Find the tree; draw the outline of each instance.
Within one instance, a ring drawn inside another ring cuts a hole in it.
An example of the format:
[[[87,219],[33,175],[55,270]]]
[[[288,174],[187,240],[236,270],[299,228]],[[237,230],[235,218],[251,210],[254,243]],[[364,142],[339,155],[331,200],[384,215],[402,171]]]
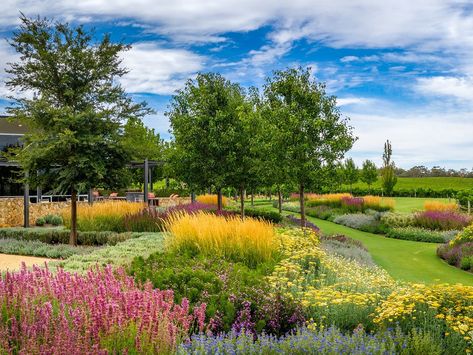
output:
[[[397,178],[395,174],[395,163],[391,160],[392,154],[392,149],[391,144],[389,140],[387,140],[384,146],[383,161],[383,167],[381,171],[382,186],[384,191],[388,196],[392,194],[393,189],[397,182]]]
[[[29,19],[22,15],[20,29],[12,36],[11,45],[21,56],[19,62],[11,64],[7,71],[11,76],[6,85],[12,89],[31,92],[31,96],[14,98],[15,104],[8,108],[9,114],[29,126],[29,132],[24,138],[24,147],[17,151],[17,159],[25,171],[30,173],[27,179],[32,185],[54,187],[56,192],[71,192],[71,229],[70,244],[77,244],[77,194],[97,186],[113,188],[122,184],[126,164],[130,157],[123,143],[123,124],[130,119],[138,120],[150,111],[144,103],[136,104],[125,93],[122,87],[115,82],[128,72],[121,65],[120,53],[130,48],[122,43],[113,44],[106,34],[99,43],[94,40],[91,33],[87,33],[82,26],[72,27],[68,24],[54,23],[46,19]]]
[[[281,156],[280,166],[285,166],[292,181],[298,185],[300,197],[301,219],[301,225],[305,227],[305,217],[304,198],[305,188],[319,177],[326,176],[325,172],[327,167],[335,166],[334,162],[343,158],[345,152],[351,148],[355,139],[352,134],[352,129],[348,124],[348,119],[342,117],[336,103],[336,98],[326,94],[324,85],[312,80],[310,70],[299,68],[275,72],[273,77],[267,79],[264,89],[265,110],[269,110],[271,119],[271,131],[276,133],[273,137],[273,144],[285,153]]]
[[[362,165],[361,176],[361,180],[368,185],[369,189],[371,189],[371,185],[377,181],[378,177],[378,173],[377,168],[374,162],[370,160],[365,160]]]
[[[359,172],[352,158],[347,158],[343,166],[344,182],[349,185],[350,185],[350,192],[352,192],[352,185],[359,181]]]
[[[245,104],[245,96],[241,87],[228,81],[219,74],[211,73],[197,74],[196,79],[189,79],[183,89],[178,91],[171,101],[169,111],[165,113],[169,118],[171,125],[171,132],[174,136],[173,150],[171,155],[173,170],[178,177],[193,189],[198,188],[203,190],[211,186],[216,188],[218,195],[218,210],[222,209],[222,188],[233,182],[231,176],[232,170],[237,168],[237,161],[235,144],[240,141],[241,128],[240,111]]]

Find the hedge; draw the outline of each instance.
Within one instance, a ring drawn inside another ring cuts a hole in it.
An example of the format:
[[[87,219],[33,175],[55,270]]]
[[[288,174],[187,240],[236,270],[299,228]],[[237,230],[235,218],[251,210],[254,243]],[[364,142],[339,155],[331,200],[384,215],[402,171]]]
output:
[[[258,218],[274,223],[280,223],[282,220],[282,215],[275,211],[269,211],[260,209],[252,208],[245,208],[245,216],[256,218]],[[236,207],[231,207],[226,209],[237,214],[240,214],[240,209],[234,208]]]
[[[50,244],[69,244],[70,231],[66,229],[62,228],[0,228],[0,238],[6,239],[10,238],[20,240],[35,240]],[[141,234],[129,232],[125,233],[103,232],[94,231],[86,232],[82,232],[78,231],[78,245],[114,245],[122,241],[139,236]]]

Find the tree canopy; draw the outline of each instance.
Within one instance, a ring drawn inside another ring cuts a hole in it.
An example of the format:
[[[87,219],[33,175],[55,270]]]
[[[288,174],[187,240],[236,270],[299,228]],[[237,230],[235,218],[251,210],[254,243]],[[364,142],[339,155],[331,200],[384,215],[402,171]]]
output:
[[[77,244],[75,213],[77,193],[98,186],[114,188],[123,183],[125,165],[130,159],[130,153],[123,141],[124,125],[130,120],[138,121],[146,114],[150,112],[145,103],[134,103],[116,80],[128,72],[121,64],[120,53],[129,49],[127,45],[120,43],[112,43],[109,35],[104,35],[100,41],[94,40],[92,32],[88,32],[81,26],[74,27],[64,23],[57,23],[41,18],[32,19],[22,16],[20,28],[14,34],[9,44],[20,54],[20,61],[11,64],[7,71],[11,75],[6,86],[26,94],[14,98],[15,104],[8,108],[9,114],[29,126],[29,132],[25,135],[23,148],[17,151],[16,158],[24,170],[30,172],[28,180],[33,185],[54,187],[55,191],[72,193],[72,221],[71,244]]]

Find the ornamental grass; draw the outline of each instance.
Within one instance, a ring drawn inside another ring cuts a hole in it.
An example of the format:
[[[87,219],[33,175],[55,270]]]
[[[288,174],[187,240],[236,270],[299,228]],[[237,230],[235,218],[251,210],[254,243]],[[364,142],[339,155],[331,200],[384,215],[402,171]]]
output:
[[[172,250],[189,252],[193,255],[200,254],[214,256],[219,256],[232,261],[245,263],[248,267],[255,267],[259,263],[270,260],[274,257],[278,247],[276,234],[271,223],[265,221],[248,218],[242,221],[240,217],[232,216],[227,217],[219,216],[206,212],[201,212],[194,214],[176,213],[170,216],[165,222],[165,228],[170,234],[168,241],[168,247]]]
[[[200,195],[196,197],[197,202],[204,204],[216,206],[218,205],[218,195],[212,194],[206,194],[204,195]],[[226,197],[222,195],[222,207],[226,207],[227,206],[229,201]]]
[[[382,210],[384,211],[393,210],[395,206],[395,199],[377,196],[368,195],[363,197],[363,204],[365,209],[371,209],[379,211]]]
[[[78,204],[77,211],[77,229],[83,231],[110,231],[121,232],[125,231],[124,222],[124,218],[126,215],[135,214],[143,210],[146,204],[141,203],[122,201],[106,201],[104,202],[97,202],[92,205],[86,204]],[[71,218],[70,211],[68,211],[63,213],[64,224],[69,229],[71,225]]]
[[[6,273],[0,280],[0,347],[2,353],[23,354],[104,354],[171,353],[175,351],[177,344],[186,339],[192,330],[203,331],[205,312],[205,304],[194,308],[194,312],[190,313],[189,302],[185,299],[179,304],[174,303],[173,290],[154,290],[149,282],[141,287],[121,269],[114,271],[110,268],[91,270],[84,276],[75,275],[59,270],[55,275],[47,269],[36,267],[28,271],[24,265],[22,271],[15,273]]]
[[[454,202],[442,202],[433,200],[431,201],[426,201],[424,204],[424,210],[429,211],[457,211],[459,208],[458,204]]]

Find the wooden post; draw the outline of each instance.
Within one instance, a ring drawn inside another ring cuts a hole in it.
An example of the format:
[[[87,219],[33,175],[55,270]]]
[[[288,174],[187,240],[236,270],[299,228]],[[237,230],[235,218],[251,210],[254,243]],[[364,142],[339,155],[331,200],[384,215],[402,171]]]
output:
[[[152,172],[152,168],[149,168],[149,179],[150,191],[153,192],[153,187]]]
[[[28,228],[29,226],[29,198],[30,200],[29,193],[29,183],[26,181],[24,185],[24,228]],[[28,179],[29,175],[28,171],[26,171],[25,174],[25,178]]]
[[[91,187],[88,191],[88,201],[89,205],[92,205],[93,203],[94,197],[93,193],[93,189]]]
[[[148,182],[149,184],[148,176],[149,170],[148,159],[146,158],[144,162],[144,201],[147,205],[148,203]]]

